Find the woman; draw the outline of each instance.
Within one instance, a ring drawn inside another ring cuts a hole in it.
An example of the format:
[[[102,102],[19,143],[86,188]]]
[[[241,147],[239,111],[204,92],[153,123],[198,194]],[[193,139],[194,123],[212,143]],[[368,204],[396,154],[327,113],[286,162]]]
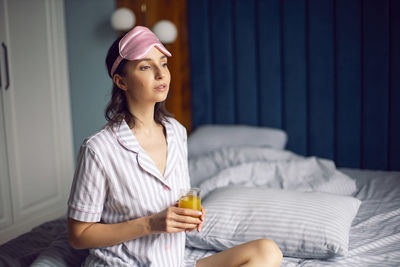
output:
[[[169,115],[163,106],[169,91],[170,77],[167,62],[170,53],[150,30],[138,25],[122,38],[117,39],[109,49],[106,61],[108,71],[114,83],[111,100],[106,110],[107,125],[101,130],[84,141],[81,147],[69,201],[68,217],[68,232],[70,244],[75,248],[90,248],[90,253],[85,262],[85,266],[169,266],[174,267],[191,265],[202,266],[279,266],[282,256],[280,250],[273,241],[263,239],[250,242],[224,251],[192,263],[184,260],[185,232],[196,230],[200,232],[205,216],[205,210],[198,211],[176,207],[176,202],[182,189],[190,189],[187,156],[187,138],[185,128]]]

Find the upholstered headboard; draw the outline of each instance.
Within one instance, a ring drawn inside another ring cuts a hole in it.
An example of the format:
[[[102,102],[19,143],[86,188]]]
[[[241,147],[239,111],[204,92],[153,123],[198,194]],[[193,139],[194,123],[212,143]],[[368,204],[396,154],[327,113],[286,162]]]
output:
[[[192,116],[193,128],[205,124],[234,124],[259,125],[284,129],[288,135],[288,149],[300,154],[317,156],[332,159],[341,167],[349,167],[400,171],[400,1],[378,0],[280,0],[221,0],[217,1],[197,0],[188,0],[188,8],[191,74]]]

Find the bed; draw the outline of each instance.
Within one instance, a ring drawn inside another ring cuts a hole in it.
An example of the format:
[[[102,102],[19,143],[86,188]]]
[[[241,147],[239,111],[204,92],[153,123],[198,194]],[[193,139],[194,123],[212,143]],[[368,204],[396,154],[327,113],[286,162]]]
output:
[[[286,133],[276,129],[242,126],[200,126],[189,138],[189,168],[192,185],[202,189],[202,201],[207,211],[205,224],[201,233],[191,232],[187,236],[186,258],[196,260],[245,241],[263,237],[275,240],[282,250],[284,255],[282,266],[400,266],[400,172],[337,168],[332,161],[315,157],[304,157],[284,149],[287,139]],[[64,217],[43,224],[20,236],[0,246],[0,266],[79,266],[87,254],[87,250],[75,250],[67,244],[66,218]]]

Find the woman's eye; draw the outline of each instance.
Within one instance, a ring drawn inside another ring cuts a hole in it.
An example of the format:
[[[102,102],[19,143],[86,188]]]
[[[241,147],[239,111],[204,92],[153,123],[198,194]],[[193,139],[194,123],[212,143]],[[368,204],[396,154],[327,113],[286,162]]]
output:
[[[163,63],[162,64],[163,67],[167,67],[167,62],[165,62]]]
[[[141,65],[140,70],[146,70],[150,68],[150,66],[144,65],[146,66],[142,66]]]

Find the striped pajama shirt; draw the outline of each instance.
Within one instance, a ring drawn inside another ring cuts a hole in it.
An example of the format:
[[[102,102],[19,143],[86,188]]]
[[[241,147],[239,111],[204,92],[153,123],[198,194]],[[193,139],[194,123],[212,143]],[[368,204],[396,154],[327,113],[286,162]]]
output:
[[[179,198],[181,190],[190,188],[190,184],[187,160],[187,138],[186,129],[173,118],[168,118],[163,124],[165,128],[168,148],[166,166],[164,175],[162,175],[152,160],[140,146],[137,140],[125,121],[119,126],[111,127],[107,126],[89,138],[85,140],[80,149],[75,173],[68,204],[68,216],[76,220],[86,222],[117,223],[154,214],[174,205]],[[168,266],[175,267],[188,265],[184,262],[185,234],[181,232],[150,235],[107,247],[90,249],[90,253],[85,262],[84,266]]]

